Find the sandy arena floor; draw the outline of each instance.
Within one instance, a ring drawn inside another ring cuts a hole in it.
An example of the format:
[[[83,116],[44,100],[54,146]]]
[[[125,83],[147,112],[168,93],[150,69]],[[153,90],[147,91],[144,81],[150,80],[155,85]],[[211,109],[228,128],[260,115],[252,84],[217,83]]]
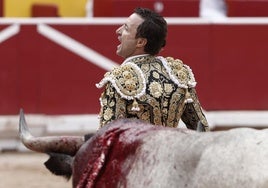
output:
[[[43,164],[48,158],[48,156],[44,154],[35,153],[29,152],[23,153],[11,152],[7,152],[9,153],[3,152],[5,153],[0,153],[0,179],[1,183],[0,187],[3,188],[44,188],[71,188],[71,180],[67,182],[64,178],[56,176],[52,174],[47,170]]]

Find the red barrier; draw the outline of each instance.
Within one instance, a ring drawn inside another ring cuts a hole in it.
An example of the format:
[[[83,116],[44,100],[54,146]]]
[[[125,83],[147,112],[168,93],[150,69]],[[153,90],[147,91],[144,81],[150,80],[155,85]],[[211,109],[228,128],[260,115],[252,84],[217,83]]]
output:
[[[102,56],[120,64],[122,59],[116,56],[115,52],[118,41],[115,35],[115,31],[119,24],[86,24],[71,23],[67,24],[52,24],[45,26],[61,33],[53,39],[45,35],[52,35],[49,30],[44,30],[35,24],[20,24],[18,33],[0,43],[0,54],[1,58],[0,69],[0,114],[18,114],[19,108],[23,107],[27,113],[68,114],[80,114],[91,113],[95,114],[99,112],[99,97],[102,90],[96,89],[95,84],[101,80],[105,71],[106,59],[98,60],[91,50]],[[180,24],[170,24],[167,45],[161,55],[179,58],[191,67],[198,82],[197,89],[201,103],[206,110],[264,110],[268,109],[267,89],[264,84],[268,67],[268,56],[267,52],[268,46],[268,24]],[[1,24],[0,29],[0,34],[9,28],[10,24]],[[58,44],[65,40],[60,38],[61,34],[69,37],[69,43]],[[91,54],[86,57],[79,53],[84,50],[84,55]],[[107,69],[112,67],[107,65]]]
[[[212,86],[211,91],[212,91],[210,107],[211,110],[218,110],[222,109],[235,110],[239,109],[244,110],[268,110],[268,97],[267,99],[268,90],[265,84],[267,77],[268,63],[267,65],[268,56],[267,52],[268,46],[268,24],[262,25],[242,25],[236,24],[238,25],[218,25],[212,26],[211,41],[211,55],[210,59],[212,75],[211,80]]]

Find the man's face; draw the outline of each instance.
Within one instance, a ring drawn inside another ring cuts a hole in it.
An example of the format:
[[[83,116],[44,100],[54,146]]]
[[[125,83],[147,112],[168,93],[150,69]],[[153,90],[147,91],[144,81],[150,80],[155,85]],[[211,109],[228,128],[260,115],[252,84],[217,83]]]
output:
[[[144,21],[138,14],[134,13],[131,15],[130,15],[126,21],[126,23],[124,24],[116,30],[116,34],[118,35],[118,39],[120,42],[120,43],[117,47],[117,52],[116,50],[117,55],[118,55],[125,58],[135,55],[143,54],[144,52],[143,48],[145,48],[138,44],[139,43],[139,39],[135,38],[137,31],[138,26]]]

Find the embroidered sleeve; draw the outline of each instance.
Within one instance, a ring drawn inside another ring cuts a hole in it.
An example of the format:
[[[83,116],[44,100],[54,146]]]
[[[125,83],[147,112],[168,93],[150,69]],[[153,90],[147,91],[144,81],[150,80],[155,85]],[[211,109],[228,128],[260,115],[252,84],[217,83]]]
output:
[[[185,105],[185,108],[181,118],[182,120],[185,124],[187,128],[195,130],[197,129],[197,125],[200,120],[205,127],[205,131],[209,131],[209,128],[207,120],[204,114],[198,99],[194,88],[190,88],[192,89],[189,89],[190,96],[192,100],[192,102]]]

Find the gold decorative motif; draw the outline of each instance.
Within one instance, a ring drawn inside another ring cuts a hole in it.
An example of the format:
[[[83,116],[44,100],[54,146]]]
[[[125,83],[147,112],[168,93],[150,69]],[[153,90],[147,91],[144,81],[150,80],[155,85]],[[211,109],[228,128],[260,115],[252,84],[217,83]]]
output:
[[[162,95],[163,91],[162,87],[161,86],[158,82],[152,82],[149,86],[150,94],[156,98],[158,98]]]
[[[128,95],[132,95],[133,92],[134,94],[136,87],[137,83],[133,80],[129,79],[124,79],[122,83],[126,82],[125,83],[125,87],[122,88],[127,90],[122,92],[126,93]]]
[[[117,67],[113,69],[112,72],[115,76],[116,74],[116,76],[121,74],[122,72],[122,70],[118,67]],[[105,77],[109,76],[110,74],[109,75],[105,75]]]
[[[169,93],[172,92],[173,88],[171,84],[164,84],[164,88],[165,92]]]
[[[130,73],[132,72],[126,71],[124,71],[123,74],[123,78],[126,79],[130,79],[134,76]]]
[[[131,110],[134,111],[140,111],[140,109],[138,104],[135,98],[134,101],[133,101]]]
[[[107,120],[111,119],[112,115],[112,109],[111,108],[107,108],[104,112],[103,116],[105,120]]]
[[[188,88],[186,91],[185,98],[185,103],[192,103],[193,102],[193,98],[192,100],[191,95],[189,91],[188,92]]]
[[[157,79],[159,79],[159,73],[155,72],[153,72],[153,77]]]
[[[102,103],[102,105],[107,105],[107,99],[103,98]]]
[[[115,102],[113,101],[111,101],[110,104],[111,107],[115,106]]]

